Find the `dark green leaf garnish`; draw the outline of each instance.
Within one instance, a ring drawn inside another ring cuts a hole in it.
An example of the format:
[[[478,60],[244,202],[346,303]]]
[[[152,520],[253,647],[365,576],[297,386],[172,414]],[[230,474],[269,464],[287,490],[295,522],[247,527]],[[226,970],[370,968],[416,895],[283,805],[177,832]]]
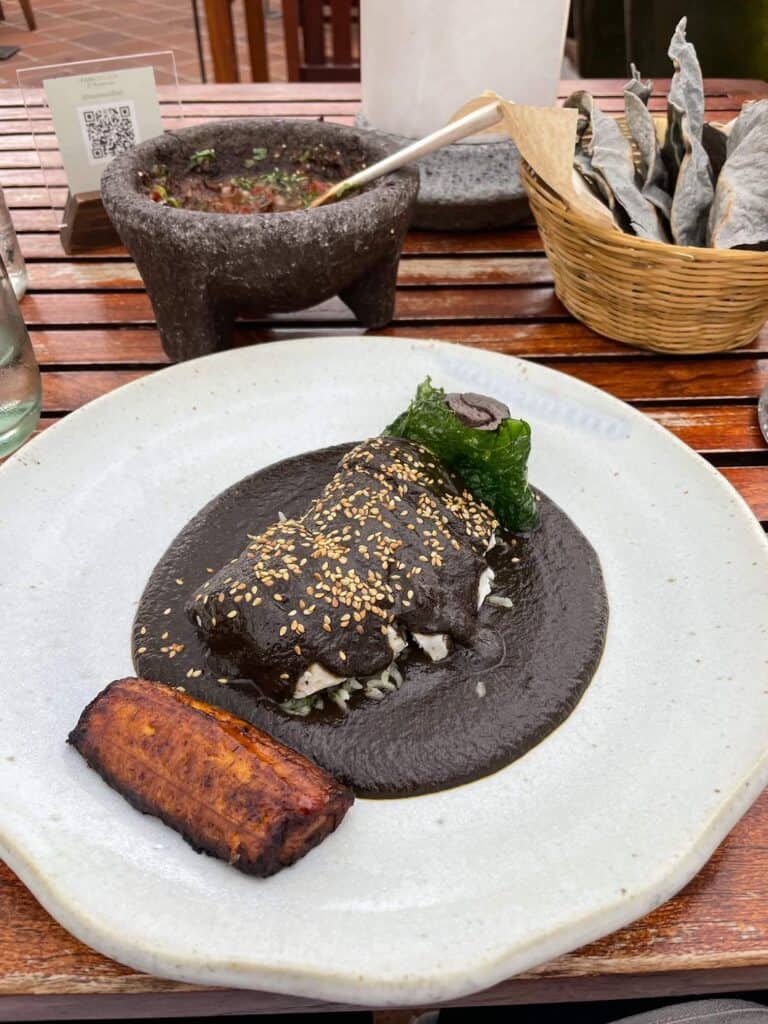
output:
[[[537,516],[536,502],[527,481],[527,465],[531,444],[530,424],[520,419],[505,418],[495,430],[484,430],[465,425],[446,404],[446,391],[433,385],[428,377],[417,389],[416,395],[408,408],[384,432],[389,435],[407,438],[423,445],[435,454],[446,467],[456,474],[474,497],[488,505],[493,511],[504,529],[514,532],[528,530],[536,524]]]

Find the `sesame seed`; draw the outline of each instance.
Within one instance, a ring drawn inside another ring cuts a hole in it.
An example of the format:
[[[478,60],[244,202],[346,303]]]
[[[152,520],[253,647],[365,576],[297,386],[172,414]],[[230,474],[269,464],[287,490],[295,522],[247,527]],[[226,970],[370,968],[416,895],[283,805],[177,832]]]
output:
[[[226,616],[228,619],[232,619],[238,616],[238,611],[234,609],[229,612],[228,612]]]
[[[164,610],[163,615],[167,615],[171,614],[172,609],[169,607]]]
[[[146,635],[146,631],[147,631],[145,626],[142,626],[139,631],[141,636]]]
[[[175,580],[176,584],[180,586],[184,584],[184,580],[181,578],[176,578]]]
[[[137,652],[138,654],[142,654],[146,652],[148,649],[144,646],[138,648]]]

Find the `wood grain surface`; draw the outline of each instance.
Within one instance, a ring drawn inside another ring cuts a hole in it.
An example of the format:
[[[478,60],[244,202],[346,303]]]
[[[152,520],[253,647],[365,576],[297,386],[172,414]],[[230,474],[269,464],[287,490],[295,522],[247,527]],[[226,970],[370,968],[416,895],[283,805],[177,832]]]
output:
[[[529,359],[578,377],[633,404],[710,460],[744,497],[758,518],[768,523],[768,449],[757,428],[754,400],[768,380],[768,326],[750,346],[717,356],[666,358],[601,338],[571,318],[553,293],[551,274],[535,227],[462,234],[410,233],[400,267],[395,321],[380,334],[437,338]],[[30,271],[30,290],[21,304],[43,375],[44,408],[39,431],[54,429],[61,418],[97,397],[166,365],[150,304],[135,266],[119,246],[69,259],[60,247],[55,210],[65,202],[65,181],[51,125],[39,98],[32,97],[29,121],[17,90],[0,90],[0,177]],[[472,1005],[693,993],[751,988],[768,984],[768,794],[763,794],[700,874],[682,892],[640,922],[558,960],[460,1002]],[[0,864],[0,1020],[148,1017],[333,1008],[294,998],[180,985],[141,974],[90,951],[58,926],[7,868]],[[185,124],[232,116],[287,116],[352,122],[359,105],[359,83],[264,83],[257,86],[234,83],[220,86],[181,86]],[[365,335],[343,305],[334,299],[306,312],[239,324],[234,344],[245,345],[295,336]],[[768,85],[759,81],[708,81],[706,106],[711,120],[729,121],[747,98],[768,95]],[[620,82],[603,80],[586,83],[606,111],[620,110]],[[163,89],[163,109],[168,127],[182,123],[172,94]],[[562,96],[583,83],[562,83]],[[34,458],[32,447],[18,457]]]

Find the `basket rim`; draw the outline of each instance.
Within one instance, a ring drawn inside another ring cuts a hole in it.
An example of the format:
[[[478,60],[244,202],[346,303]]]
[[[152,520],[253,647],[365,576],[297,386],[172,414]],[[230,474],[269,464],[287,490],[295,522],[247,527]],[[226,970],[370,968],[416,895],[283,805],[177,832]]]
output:
[[[768,266],[768,251],[727,249],[721,248],[686,246],[647,239],[625,233],[619,228],[609,228],[568,205],[562,196],[545,183],[528,163],[521,157],[521,169],[524,182],[527,188],[544,193],[554,201],[576,226],[587,230],[594,236],[608,243],[628,244],[635,248],[648,253],[674,255],[694,260],[718,263],[739,261],[743,264],[752,265]]]

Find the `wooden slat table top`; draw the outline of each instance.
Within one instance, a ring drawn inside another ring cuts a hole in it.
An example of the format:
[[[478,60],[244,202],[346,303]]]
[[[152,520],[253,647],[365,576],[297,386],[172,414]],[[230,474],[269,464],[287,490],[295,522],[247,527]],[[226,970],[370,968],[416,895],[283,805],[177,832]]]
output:
[[[602,339],[572,319],[554,295],[550,271],[534,228],[458,235],[412,232],[399,271],[396,317],[383,334],[441,338],[534,360],[574,375],[636,405],[714,463],[746,499],[760,520],[768,523],[768,450],[757,428],[754,399],[768,380],[768,326],[750,346],[717,356],[665,358]],[[28,116],[18,90],[0,90],[0,177],[30,270],[30,291],[21,304],[43,374],[44,408],[39,430],[55,428],[58,419],[96,397],[167,364],[136,266],[119,246],[71,259],[62,252],[50,203],[64,204],[64,178],[50,122],[34,96]],[[741,821],[701,873],[677,897],[631,927],[462,1002],[480,1004],[681,994],[751,988],[768,985],[768,791]],[[0,1020],[162,1016],[332,1008],[293,998],[181,985],[140,974],[88,950],[53,922],[10,870],[0,864]],[[359,105],[358,83],[186,85],[180,89],[186,123],[233,116],[319,117],[350,124]],[[307,312],[239,325],[235,343],[248,344],[295,335],[365,334],[338,300]],[[706,88],[708,119],[725,121],[735,116],[745,99],[768,95],[768,83],[742,80],[710,80]],[[605,110],[620,110],[620,81],[562,82],[562,96],[582,85],[594,92]],[[179,125],[179,108],[172,94],[162,94],[167,126]]]

